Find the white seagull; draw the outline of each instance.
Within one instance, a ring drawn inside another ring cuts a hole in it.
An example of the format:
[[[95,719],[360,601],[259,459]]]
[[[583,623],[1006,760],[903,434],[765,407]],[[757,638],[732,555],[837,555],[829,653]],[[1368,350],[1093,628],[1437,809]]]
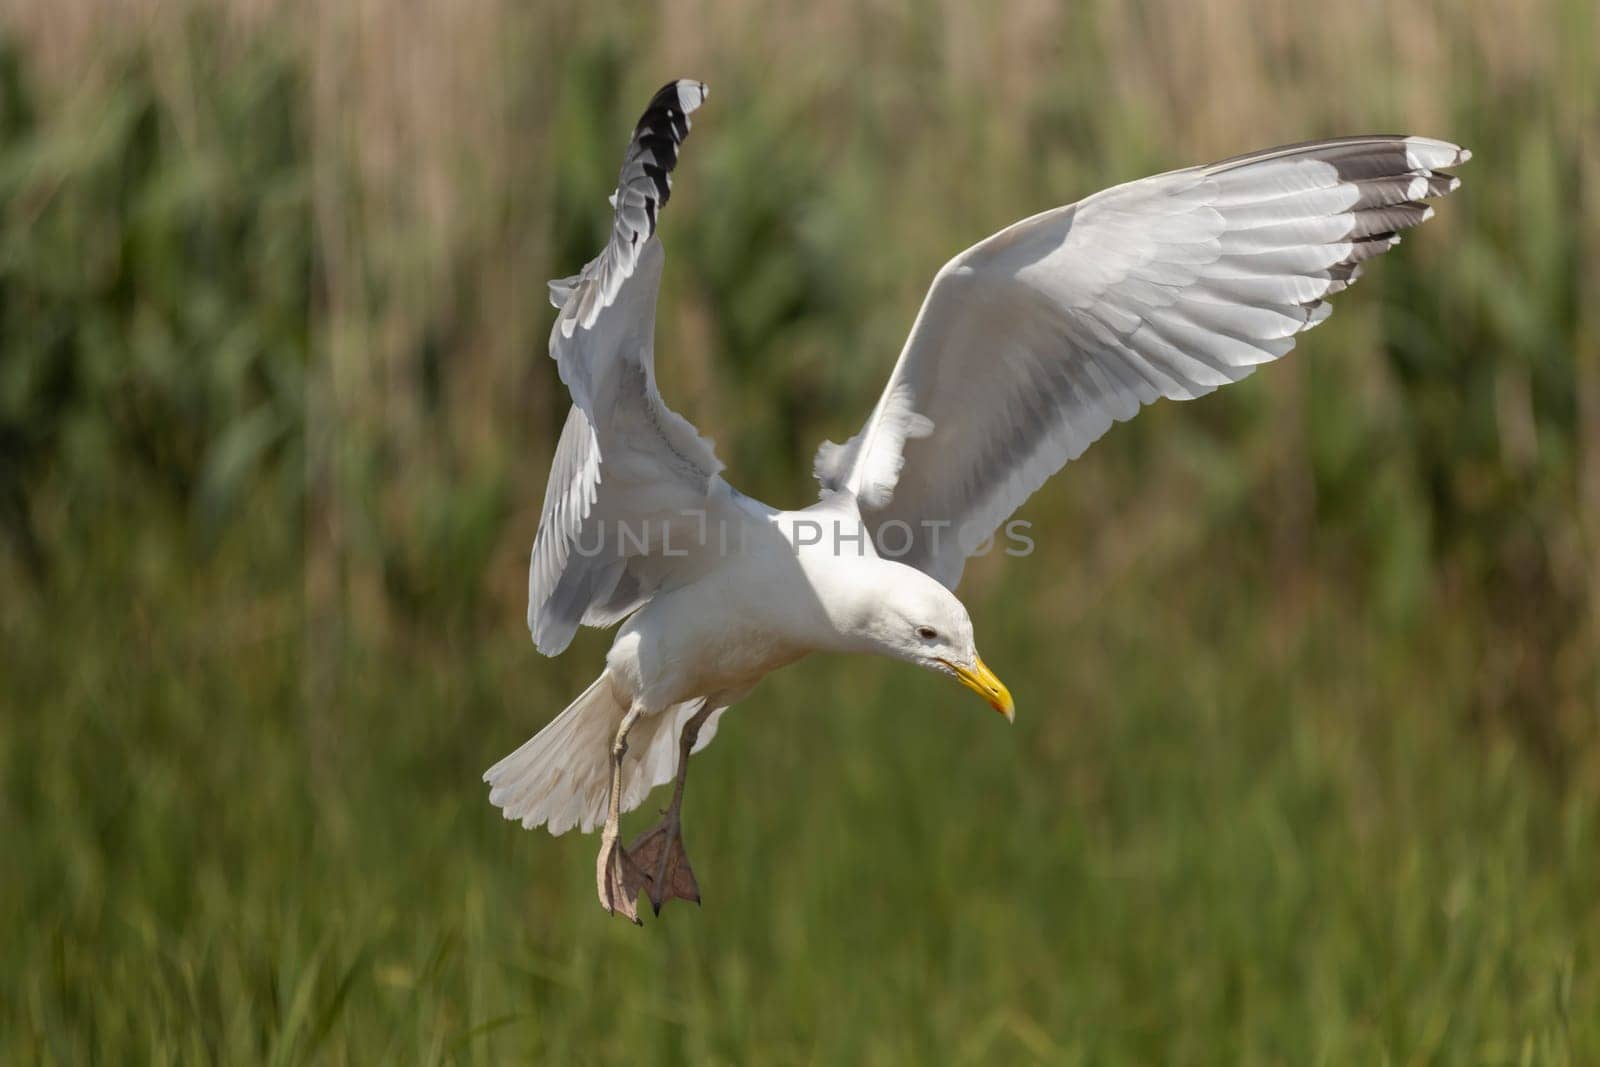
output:
[[[1108,430],[1159,398],[1194,399],[1286,354],[1373,258],[1434,212],[1426,203],[1460,184],[1442,169],[1468,160],[1470,152],[1444,141],[1397,135],[1360,136],[1281,147],[1133,181],[1019,221],[955,256],[936,275],[884,391],[860,432],[843,445],[824,442],[814,462],[821,500],[803,510],[778,510],[742,494],[725,482],[711,444],[663,402],[654,378],[653,331],[663,251],[655,232],[690,116],[708,97],[704,83],[682,79],[657,92],[633,132],[618,180],[610,241],[578,274],[549,284],[557,315],[548,347],[573,401],[552,465],[530,563],[528,625],[541,653],[560,654],[580,625],[620,627],[599,677],[543,730],[484,774],[503,816],[555,834],[604,826],[596,882],[602,906],[638,922],[636,898],[700,900],[681,837],[680,812],[689,757],[710,742],[722,713],[771,672],[816,651],[881,654],[954,677],[1011,719],[1013,697],[977,653],[969,613],[953,593],[966,562],[1044,481]],[[675,792],[661,822],[625,849],[618,844],[619,816],[675,776]]]

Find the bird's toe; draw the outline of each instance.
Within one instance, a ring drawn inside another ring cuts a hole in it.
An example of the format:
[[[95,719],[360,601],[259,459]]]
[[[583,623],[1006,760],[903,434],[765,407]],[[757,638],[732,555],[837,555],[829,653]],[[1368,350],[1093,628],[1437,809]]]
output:
[[[643,925],[637,911],[637,898],[646,881],[642,873],[614,839],[608,839],[602,844],[597,867],[597,886],[600,903],[609,913],[623,916],[637,925]]]

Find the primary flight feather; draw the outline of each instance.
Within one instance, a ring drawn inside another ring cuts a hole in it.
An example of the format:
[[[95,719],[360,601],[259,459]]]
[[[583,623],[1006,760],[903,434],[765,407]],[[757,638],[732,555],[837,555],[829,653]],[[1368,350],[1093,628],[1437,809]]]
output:
[[[959,254],[938,271],[884,391],[862,429],[844,444],[823,443],[814,462],[822,499],[801,511],[775,510],[730,488],[710,443],[661,400],[653,368],[654,315],[663,256],[656,228],[692,114],[708,97],[705,85],[684,79],[660,89],[635,127],[612,200],[615,220],[606,247],[576,275],[549,284],[557,315],[549,348],[573,402],[555,454],[530,564],[528,625],[541,652],[565,650],[579,625],[621,626],[600,677],[546,728],[484,775],[505,817],[555,832],[603,827],[596,886],[604,907],[637,921],[636,897],[699,899],[683,844],[680,811],[689,757],[711,740],[721,713],[770,672],[815,651],[873,652],[954,676],[1010,718],[1012,697],[977,654],[968,613],[953,594],[967,560],[1042,483],[1106,432],[1158,398],[1194,399],[1281,357],[1329,312],[1328,298],[1354,282],[1366,260],[1393,247],[1459,181],[1445,171],[1471,154],[1443,140],[1387,135],[1307,142],[1133,181],[1017,222]],[[676,779],[663,821],[624,849],[617,822],[656,786]]]

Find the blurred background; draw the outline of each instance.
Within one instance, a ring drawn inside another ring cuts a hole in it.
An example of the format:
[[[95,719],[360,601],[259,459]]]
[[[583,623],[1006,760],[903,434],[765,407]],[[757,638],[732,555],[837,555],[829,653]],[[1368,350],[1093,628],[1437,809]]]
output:
[[[0,1059],[7,1062],[852,1063],[1597,1063],[1600,1049],[1600,17],[1594,0],[967,3],[914,0],[640,4],[269,0],[7,0],[0,4],[0,836]],[[1039,551],[976,561],[962,586],[986,651],[1020,703],[1014,730],[957,688],[891,663],[819,659],[774,677],[732,714],[697,766],[685,813],[705,908],[675,904],[641,931],[604,915],[593,900],[594,839],[521,832],[490,808],[478,775],[566,704],[597,672],[611,635],[587,631],[559,661],[538,657],[523,626],[526,558],[566,397],[546,356],[545,279],[576,271],[601,244],[621,149],[650,92],[678,75],[709,82],[667,214],[658,371],[667,399],[715,439],[735,485],[780,505],[806,502],[815,443],[852,433],[875,398],[929,280],[946,257],[1014,219],[1147,173],[1319,135],[1396,130],[1458,140],[1477,154],[1435,219],[1378,263],[1290,359],[1200,403],[1160,405],[1112,433],[1025,507]]]

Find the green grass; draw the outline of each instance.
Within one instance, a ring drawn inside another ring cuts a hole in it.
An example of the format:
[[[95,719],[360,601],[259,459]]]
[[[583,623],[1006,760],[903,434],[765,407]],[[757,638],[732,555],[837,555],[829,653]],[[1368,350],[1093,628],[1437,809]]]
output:
[[[1052,625],[1022,599],[1024,576],[1009,577],[978,602],[978,631],[1021,702],[1014,729],[955,687],[896,665],[816,659],[776,676],[734,713],[694,769],[686,830],[707,903],[673,906],[641,930],[602,914],[593,897],[594,838],[524,833],[487,806],[478,773],[559,707],[593,667],[603,642],[586,640],[558,665],[543,665],[518,634],[450,636],[426,650],[348,642],[323,700],[306,700],[299,598],[275,598],[222,571],[154,585],[102,573],[7,608],[1,664],[12,706],[0,727],[7,849],[0,1060],[23,1062],[866,1062],[1586,1063],[1599,1053],[1600,858],[1594,797],[1553,791],[1545,772],[1509,740],[1450,725],[1451,685],[1417,688],[1417,665],[1453,669],[1450,630],[1397,646],[1365,629],[1343,596],[1319,587],[1288,598],[1256,580],[1211,611],[1222,577],[1138,566],[1091,617]],[[1032,571],[1070,593],[1076,568],[1059,557]]]

